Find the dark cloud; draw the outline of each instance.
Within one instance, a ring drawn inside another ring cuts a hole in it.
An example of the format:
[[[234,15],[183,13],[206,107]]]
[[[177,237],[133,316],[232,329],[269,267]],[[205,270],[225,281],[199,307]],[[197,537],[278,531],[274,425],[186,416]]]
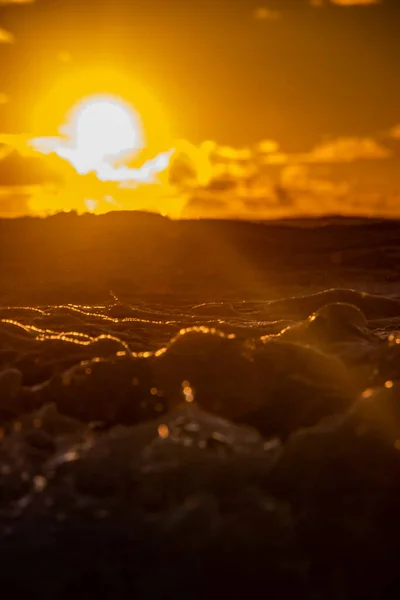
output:
[[[264,216],[268,214],[277,210],[278,206],[275,199],[267,198],[242,198],[243,214],[250,213],[260,213]]]
[[[14,35],[10,32],[0,27],[0,44],[4,43],[5,44],[10,44],[14,43],[15,39]]]
[[[225,214],[229,214],[229,201],[216,197],[202,197],[193,195],[189,198],[182,211],[182,217],[187,218],[195,218],[200,216],[209,217],[214,216],[212,217],[224,216]]]
[[[290,190],[281,185],[277,184],[275,187],[275,191],[276,199],[280,207],[287,208],[293,207],[295,204],[295,200]]]
[[[9,189],[3,190],[0,187],[0,218],[4,217],[8,218],[29,215],[30,213],[29,201],[31,196],[31,190],[17,190],[13,191]]]
[[[208,185],[203,187],[203,189],[212,192],[225,192],[230,191],[236,188],[238,184],[237,180],[232,177],[222,176],[218,176],[210,181]]]
[[[37,185],[41,185],[47,183],[61,183],[62,177],[56,171],[49,167],[41,157],[27,156],[23,156],[14,150],[5,156],[0,162],[0,187],[15,187]]]
[[[195,162],[189,154],[184,152],[178,152],[172,157],[169,169],[168,170],[168,179],[170,184],[180,187],[193,186],[197,184],[197,170]]]
[[[0,142],[0,163],[1,165],[1,161],[9,154],[13,151],[12,147],[9,146]]]

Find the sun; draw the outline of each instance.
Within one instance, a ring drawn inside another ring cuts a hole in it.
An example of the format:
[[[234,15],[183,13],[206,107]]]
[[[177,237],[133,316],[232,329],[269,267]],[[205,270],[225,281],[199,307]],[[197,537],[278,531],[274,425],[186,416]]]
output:
[[[142,125],[139,116],[132,107],[120,99],[112,96],[93,96],[83,100],[71,110],[66,123],[62,128],[60,132],[70,140],[70,152],[75,168],[81,173],[87,172],[98,169],[102,164],[116,159],[140,150],[144,144],[144,137]]]
[[[141,200],[136,199],[134,207],[151,205],[151,196],[155,203],[159,202],[158,198],[170,194],[167,171],[174,151],[174,145],[154,152],[148,144],[147,128],[142,109],[138,111],[130,102],[118,96],[102,93],[89,95],[74,103],[64,116],[62,125],[57,127],[59,135],[30,138],[27,145],[36,153],[47,155],[50,166],[62,175],[63,192],[57,191],[57,204],[75,210],[83,207],[91,212],[99,212],[99,203],[120,207],[132,193],[128,191],[141,187]],[[41,212],[49,205],[49,198],[42,195],[35,200],[35,212]],[[154,124],[160,123],[160,142],[163,142],[162,130],[166,131],[165,120],[159,112],[154,111]],[[147,184],[148,190],[147,197],[143,187]],[[152,104],[148,103],[147,110],[151,109]]]

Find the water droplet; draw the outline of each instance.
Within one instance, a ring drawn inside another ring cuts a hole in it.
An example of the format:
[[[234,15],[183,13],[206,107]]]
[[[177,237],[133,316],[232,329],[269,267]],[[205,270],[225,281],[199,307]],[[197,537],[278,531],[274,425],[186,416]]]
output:
[[[39,493],[43,492],[47,485],[47,480],[44,476],[38,475],[33,478],[33,483],[35,492]]]
[[[163,424],[162,424],[158,426],[158,435],[161,437],[159,438],[166,439],[169,435],[169,429],[167,425]]]

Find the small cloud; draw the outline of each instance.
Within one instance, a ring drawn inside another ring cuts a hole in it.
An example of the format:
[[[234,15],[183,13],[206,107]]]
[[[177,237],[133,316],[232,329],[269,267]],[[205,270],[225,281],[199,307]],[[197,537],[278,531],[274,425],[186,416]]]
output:
[[[32,4],[36,1],[34,0],[0,0],[0,5],[9,5],[13,4],[18,5],[28,4]]]
[[[214,153],[216,158],[221,158],[222,160],[243,161],[250,160],[252,157],[252,152],[250,148],[235,148],[226,145],[224,146],[215,146]]]
[[[264,7],[259,7],[254,10],[253,15],[254,19],[262,21],[270,20],[274,21],[278,20],[282,17],[282,13],[276,10],[272,10]]]
[[[270,154],[277,153],[279,149],[279,145],[274,140],[266,139],[259,142],[258,147],[258,151],[263,154]]]
[[[198,179],[197,167],[195,159],[191,157],[189,153],[181,151],[175,153],[172,157],[168,171],[168,180],[169,184],[179,187],[193,187],[197,185]]]
[[[22,186],[19,188],[15,187],[11,189],[8,187],[4,188],[0,186],[0,218],[12,218],[19,217],[30,214],[29,203],[29,198],[32,193],[32,189]]]
[[[10,32],[9,32],[2,28],[0,28],[0,44],[3,43],[10,44],[14,43],[15,39],[14,35]]]
[[[304,156],[304,162],[338,163],[343,162],[352,162],[358,160],[385,159],[391,156],[391,151],[381,145],[372,138],[343,137],[320,145],[315,148],[308,154]]]
[[[400,140],[400,124],[399,124],[395,126],[389,131],[389,136],[395,139]]]
[[[285,153],[281,152],[275,152],[277,153],[266,154],[262,157],[260,162],[265,165],[284,165],[290,162],[291,162],[291,156]]]
[[[0,133],[0,147],[2,144],[10,147],[13,151],[15,150],[22,156],[28,156],[37,155],[36,151],[35,151],[29,146],[29,142],[32,137],[28,134],[4,134]]]
[[[205,187],[203,189],[210,192],[225,192],[233,190],[237,186],[238,182],[234,175],[225,174],[217,176]]]
[[[207,217],[214,216],[220,216],[226,214],[229,210],[229,203],[227,200],[216,197],[203,197],[200,195],[195,195],[190,197],[189,197],[182,211],[182,217],[187,218],[195,218],[199,216]]]
[[[9,98],[7,94],[0,92],[0,105],[3,105],[8,103],[9,102]]]
[[[60,175],[50,168],[41,157],[24,157],[14,150],[6,154],[0,162],[0,186],[22,186],[41,185],[47,183],[58,182],[62,181]]]
[[[283,192],[286,198],[290,198],[292,206],[296,206],[300,212],[313,213],[322,213],[338,207],[348,195],[350,191],[350,186],[348,182],[317,178],[311,174],[309,168],[302,165],[290,165],[282,169],[280,176],[280,186],[278,186],[281,196]]]
[[[382,0],[330,0],[332,4],[334,4],[340,6],[363,6],[375,4],[379,4]]]
[[[5,144],[0,143],[0,161],[10,154],[13,150],[13,148]]]
[[[309,0],[310,5],[315,8],[320,8],[325,6],[329,3],[339,6],[365,6],[369,5],[378,4],[383,0]]]

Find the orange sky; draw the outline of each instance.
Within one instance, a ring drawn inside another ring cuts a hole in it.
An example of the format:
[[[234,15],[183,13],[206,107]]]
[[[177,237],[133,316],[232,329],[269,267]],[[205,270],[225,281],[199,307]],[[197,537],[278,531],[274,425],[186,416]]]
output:
[[[284,214],[332,212],[397,214],[400,185],[398,165],[400,142],[400,45],[397,27],[400,15],[400,3],[395,0],[268,0],[259,3],[246,0],[212,2],[205,0],[117,0],[110,4],[79,0],[20,2],[0,0],[0,210],[1,216],[35,212],[39,206],[51,210],[85,207],[84,201],[95,196],[100,211],[115,208],[148,208],[175,216],[240,216],[259,218]],[[174,149],[169,169],[160,176],[159,184],[138,189],[135,185],[101,184],[92,176],[77,177],[71,168],[52,157],[26,157],[25,141],[35,136],[56,135],[73,103],[93,93],[113,93],[132,103],[142,118],[148,145],[143,162],[170,147]],[[20,154],[8,154],[15,146]]]

